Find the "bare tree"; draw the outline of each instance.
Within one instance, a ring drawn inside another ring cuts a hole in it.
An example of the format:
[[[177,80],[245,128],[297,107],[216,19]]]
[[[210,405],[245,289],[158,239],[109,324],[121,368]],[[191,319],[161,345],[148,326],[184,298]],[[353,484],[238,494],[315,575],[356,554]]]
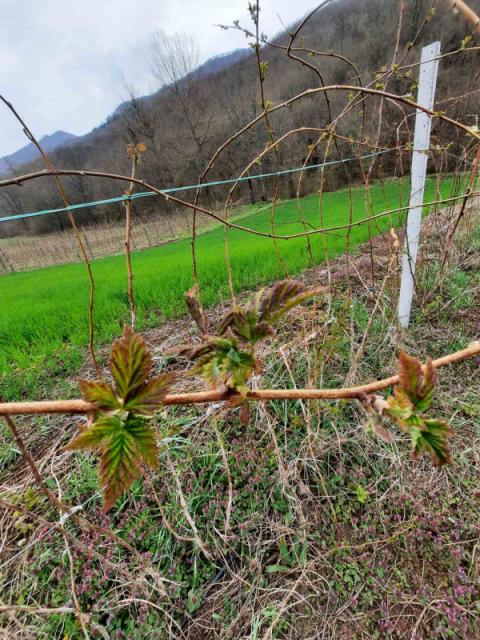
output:
[[[203,161],[206,157],[206,147],[210,137],[214,111],[214,106],[208,98],[204,79],[198,69],[200,58],[200,50],[197,42],[191,35],[180,33],[170,36],[157,32],[151,39],[150,69],[160,88],[167,98],[172,117],[170,127],[169,146],[184,158],[186,150],[190,160],[199,171]]]

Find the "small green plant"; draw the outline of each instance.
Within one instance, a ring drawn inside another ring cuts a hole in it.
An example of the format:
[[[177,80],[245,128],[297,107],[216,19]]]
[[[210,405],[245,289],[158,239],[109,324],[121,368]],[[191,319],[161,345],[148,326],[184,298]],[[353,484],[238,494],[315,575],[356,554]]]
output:
[[[79,384],[85,400],[95,404],[96,408],[93,420],[67,445],[67,449],[94,449],[100,452],[100,464],[99,469],[100,483],[104,491],[104,510],[108,511],[123,493],[141,474],[141,465],[145,464],[155,469],[157,463],[157,450],[156,435],[150,419],[160,407],[172,380],[172,374],[163,374],[148,380],[152,369],[152,357],[142,338],[126,326],[122,337],[113,343],[110,358],[110,368],[115,385],[100,381],[79,380]]]
[[[236,305],[229,310],[219,323],[217,335],[211,335],[207,332],[205,317],[198,297],[198,288],[194,287],[185,295],[188,308],[193,319],[196,323],[202,337],[202,342],[198,345],[181,347],[176,353],[188,358],[194,365],[189,369],[189,374],[202,376],[212,386],[223,385],[235,391],[245,399],[249,389],[247,383],[252,374],[261,371],[262,363],[255,353],[256,345],[274,332],[273,327],[289,310],[310,298],[325,291],[325,288],[306,288],[302,283],[290,280],[279,281],[273,288],[259,290],[247,305]],[[232,400],[243,404],[241,416],[243,424],[248,422],[248,404],[237,399]]]
[[[431,358],[428,358],[423,368],[418,359],[401,351],[399,359],[399,372],[400,384],[394,387],[394,394],[385,400],[377,397],[373,404],[380,414],[391,418],[402,430],[410,435],[412,443],[412,455],[415,460],[423,451],[431,456],[436,467],[452,462],[448,440],[454,433],[446,421],[430,416],[428,412],[433,400],[435,384],[435,372]],[[381,422],[377,413],[372,415],[370,424],[375,432],[385,440],[390,441],[390,434]]]
[[[78,380],[85,401],[95,404],[94,417],[66,447],[70,450],[94,449],[100,453],[99,477],[104,493],[104,510],[108,511],[134,480],[141,476],[143,464],[153,468],[157,466],[157,438],[150,419],[161,406],[174,378],[173,374],[163,374],[149,379],[152,369],[152,357],[142,338],[129,327],[125,327],[123,336],[113,343],[109,362],[114,384],[101,381]],[[287,280],[278,283],[269,290],[261,289],[246,307],[236,306],[227,313],[221,322],[216,337],[207,332],[205,315],[199,300],[198,289],[194,287],[185,296],[187,306],[200,331],[202,341],[200,345],[184,347],[177,351],[195,363],[188,373],[199,375],[213,386],[224,385],[239,395],[240,399],[232,398],[232,404],[242,403],[242,422],[248,422],[248,407],[244,399],[248,391],[247,382],[253,373],[260,370],[260,363],[255,354],[255,344],[273,333],[273,325],[292,308],[324,289],[307,289],[300,283]]]
[[[204,314],[199,301],[198,290],[195,286],[185,295],[188,308],[201,333],[202,341],[200,345],[182,347],[177,353],[187,357],[193,364],[190,373],[201,376],[212,386],[223,384],[245,397],[248,391],[247,382],[253,373],[260,370],[261,362],[256,358],[255,351],[256,344],[273,334],[273,326],[291,309],[313,296],[325,291],[324,287],[307,289],[302,283],[285,279],[269,289],[261,289],[246,306],[235,305],[222,319],[218,328],[218,335],[210,335],[207,330]]]

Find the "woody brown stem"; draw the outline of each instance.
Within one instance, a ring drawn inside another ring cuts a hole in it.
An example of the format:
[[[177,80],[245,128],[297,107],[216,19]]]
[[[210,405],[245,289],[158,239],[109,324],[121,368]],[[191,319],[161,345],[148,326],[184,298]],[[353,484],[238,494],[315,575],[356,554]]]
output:
[[[476,32],[480,34],[480,19],[478,15],[462,0],[450,0],[450,5],[451,3],[453,9],[460,11],[465,19],[472,27]]]
[[[77,225],[73,214],[69,210],[67,216],[71,225],[85,263],[90,284],[89,317],[89,348],[93,364],[98,376],[101,377],[101,373],[99,368],[94,349],[94,320],[93,316],[94,312],[95,286],[90,260],[87,253],[84,240]],[[70,204],[58,173],[55,172],[55,168],[41,145],[25,122],[10,102],[0,95],[0,100],[4,103],[21,125],[26,136],[37,149],[45,163],[50,174],[54,176],[55,183],[62,199],[66,209],[69,209]]]
[[[353,387],[326,389],[271,389],[248,391],[247,399],[253,401],[280,400],[324,400],[357,399],[369,394],[389,388],[399,383],[399,376],[395,375],[388,378]],[[84,414],[95,410],[95,405],[80,399],[73,400],[43,401],[0,403],[0,415],[41,414]],[[216,389],[205,391],[165,395],[164,405],[176,405],[203,404],[226,401],[241,395],[230,389]],[[474,341],[467,348],[444,356],[432,361],[434,369],[449,365],[480,355],[480,341]]]

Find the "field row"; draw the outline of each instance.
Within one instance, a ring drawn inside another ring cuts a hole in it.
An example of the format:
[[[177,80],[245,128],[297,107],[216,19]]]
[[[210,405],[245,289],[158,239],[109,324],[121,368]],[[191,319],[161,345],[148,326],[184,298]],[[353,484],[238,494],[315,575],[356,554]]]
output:
[[[83,349],[88,343],[88,317],[89,285],[85,265],[78,263],[7,275],[0,277],[0,296],[2,311],[0,315],[0,374],[4,379],[2,383],[3,395],[10,398],[17,397],[22,388],[37,393],[47,390],[49,376],[46,372],[74,371],[82,360]],[[369,215],[402,206],[408,201],[409,181],[389,180],[371,187],[367,195],[363,188],[310,195],[299,201],[284,201],[275,208],[275,233],[285,235],[301,232],[306,228],[336,226],[363,219]],[[139,329],[156,325],[163,320],[184,314],[183,294],[192,284],[192,261],[190,239],[184,239],[151,249],[132,253],[132,260]],[[96,287],[95,318],[96,344],[103,344],[119,334],[122,325],[128,316],[127,280],[124,256],[118,256],[92,261]],[[234,286],[238,290],[253,288],[283,276],[283,269],[271,239],[230,229],[228,236]],[[224,244],[224,230],[220,227],[199,235],[197,245],[197,260],[203,303],[208,306],[229,297]],[[370,237],[402,223],[405,212],[384,216],[371,222],[338,231],[309,236],[314,263],[320,263],[327,254],[331,257],[352,249]],[[276,242],[289,276],[312,265],[306,238]],[[271,232],[270,210],[256,211],[250,215],[242,215],[241,224],[258,231]],[[436,199],[438,185],[434,179],[428,179],[424,201]],[[451,179],[447,178],[441,184],[442,197],[447,197],[453,189]]]

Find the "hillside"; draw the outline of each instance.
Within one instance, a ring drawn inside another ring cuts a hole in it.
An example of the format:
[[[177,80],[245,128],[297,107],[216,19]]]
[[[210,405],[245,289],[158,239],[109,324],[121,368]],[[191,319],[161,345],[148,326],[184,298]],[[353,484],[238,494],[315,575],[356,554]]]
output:
[[[182,70],[189,69],[187,59],[177,68],[175,55],[166,62],[175,68],[176,80],[151,96],[133,97],[112,115],[105,123],[77,142],[57,149],[51,156],[57,165],[70,168],[95,168],[122,174],[129,173],[129,161],[124,149],[129,142],[144,142],[147,149],[139,169],[141,177],[161,187],[195,183],[214,152],[224,140],[261,112],[257,69],[253,52],[240,50],[180,77]],[[327,53],[321,56],[299,55],[303,60],[318,69],[321,74],[289,58],[281,47],[289,43],[289,36],[283,32],[261,48],[261,58],[266,64],[265,95],[272,104],[277,104],[301,91],[321,84],[356,83],[358,72],[364,85],[375,81],[375,72],[390,66],[394,53],[400,5],[396,0],[339,0],[313,16],[302,30],[298,43]],[[441,40],[443,54],[463,47],[462,40],[471,34],[460,15],[454,16],[444,0],[437,1],[435,13],[429,12],[430,0],[407,0],[401,20],[399,43],[403,65],[418,61],[421,47],[435,39]],[[441,107],[445,112],[473,124],[472,115],[479,111],[479,92],[473,92],[477,78],[471,71],[478,66],[478,51],[472,51],[441,59],[436,102],[454,95],[465,95],[461,103],[452,100]],[[346,92],[329,93],[329,106],[322,95],[299,102],[270,117],[275,134],[278,138],[294,126],[317,127],[326,124],[349,103]],[[234,177],[264,148],[269,138],[263,122],[259,123],[224,151],[209,174],[210,180]],[[46,181],[0,190],[0,207],[4,215],[60,206],[58,196]],[[288,138],[277,158],[271,153],[264,157],[255,170],[269,173],[274,167],[288,168],[300,165],[307,155],[313,135],[305,132]],[[74,178],[65,180],[72,203],[118,196],[122,186],[107,181]],[[310,160],[358,155],[365,151],[347,141],[357,129],[358,111],[343,119],[337,131],[347,138],[331,147],[321,143]],[[63,215],[0,225],[0,235],[37,234],[68,227]],[[388,146],[410,142],[411,131],[400,110],[387,108],[388,126],[382,127],[379,143]],[[247,183],[236,191],[236,200],[251,202],[268,199],[273,194],[273,182],[267,180],[253,185]],[[77,212],[76,217],[81,224],[123,216],[123,208],[119,205]],[[372,97],[368,102],[364,130],[364,139],[374,139],[378,125],[378,100]],[[137,215],[172,216],[172,209],[158,199],[136,205]],[[408,73],[400,74],[390,82],[390,89],[404,93],[415,92],[416,67]],[[341,168],[327,173],[324,189],[334,189],[345,185],[345,174]],[[211,189],[202,200],[211,205],[220,202],[226,193],[220,189]],[[296,187],[293,178],[281,182],[281,197],[293,198]],[[465,141],[456,133],[449,153],[460,155]],[[394,160],[382,162],[380,171],[392,174],[399,169]],[[442,139],[445,125],[437,125],[434,134],[434,142]],[[350,179],[358,180],[362,173],[357,165],[350,173]],[[303,184],[304,194],[316,186],[306,179]],[[40,167],[40,162],[21,167],[21,172]],[[480,8],[480,0],[474,0],[472,8]],[[331,57],[332,50],[343,57]]]
[[[79,170],[48,171],[35,159],[0,181],[0,214],[63,206],[0,224],[0,284],[0,640],[479,640],[480,623],[480,376],[480,164],[479,95],[480,18],[459,0],[328,0],[318,10],[271,40],[261,32],[259,1],[248,4],[253,26],[234,22],[250,46],[198,65],[193,41],[186,36],[152,39],[156,93],[127,100],[95,131],[51,150],[54,163]],[[118,32],[120,19],[129,33],[145,14],[125,0],[88,10],[81,4],[89,28],[70,18],[65,34],[87,44],[101,23],[129,51]],[[441,69],[433,108],[413,101],[437,60]],[[10,31],[25,33],[27,0],[15,1],[4,14]],[[190,4],[193,19],[217,14],[218,0]],[[439,38],[443,54],[419,66],[421,47]],[[31,50],[43,64],[47,44],[62,52],[57,39],[41,37]],[[162,2],[181,22],[189,3]],[[430,145],[419,146],[420,129],[429,132]],[[192,185],[160,192],[155,186]]]

